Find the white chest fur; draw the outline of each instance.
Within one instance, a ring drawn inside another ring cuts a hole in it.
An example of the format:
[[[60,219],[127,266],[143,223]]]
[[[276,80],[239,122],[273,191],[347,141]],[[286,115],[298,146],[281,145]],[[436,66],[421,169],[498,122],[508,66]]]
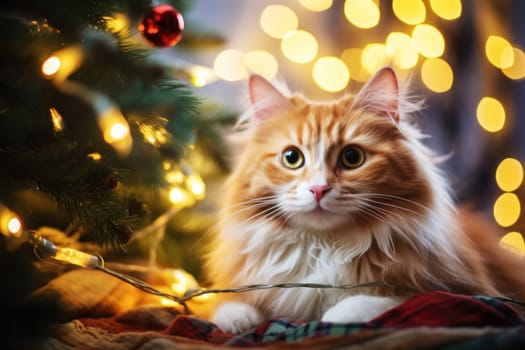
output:
[[[355,277],[353,273],[352,263],[356,257],[364,254],[371,244],[371,239],[362,238],[358,240],[346,238],[344,240],[330,239],[326,237],[317,237],[300,232],[281,232],[277,237],[267,232],[258,231],[250,238],[242,252],[244,263],[234,275],[239,284],[266,283],[287,283],[292,282],[334,284],[348,284],[355,283]],[[268,317],[274,317],[285,316],[304,320],[319,319],[326,310],[348,295],[349,291],[333,289],[298,288],[289,289],[272,289],[247,293],[244,297],[246,301],[262,309]]]

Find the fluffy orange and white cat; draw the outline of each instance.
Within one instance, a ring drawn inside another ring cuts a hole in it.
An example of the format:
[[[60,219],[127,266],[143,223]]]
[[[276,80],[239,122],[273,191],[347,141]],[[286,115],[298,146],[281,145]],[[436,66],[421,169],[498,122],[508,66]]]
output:
[[[452,200],[447,182],[436,164],[434,155],[422,142],[423,136],[413,121],[413,114],[422,107],[400,88],[394,71],[388,66],[377,72],[357,95],[347,95],[336,101],[323,103],[309,101],[301,96],[286,96],[260,76],[252,76],[248,84],[254,113],[244,120],[245,129],[239,134],[243,144],[234,169],[227,183],[221,218],[211,251],[207,258],[207,275],[214,287],[226,288],[250,284],[300,282],[304,283],[351,284],[379,282],[383,285],[352,290],[301,288],[260,290],[217,297],[212,319],[224,331],[240,332],[255,326],[267,319],[283,316],[298,320],[321,320],[331,322],[361,322],[370,320],[402,302],[413,292],[441,290],[470,294],[499,295],[503,292],[512,297],[525,298],[525,280],[522,261],[498,250],[497,238],[486,225],[470,214],[459,215]],[[464,233],[469,230],[481,237],[474,239]]]

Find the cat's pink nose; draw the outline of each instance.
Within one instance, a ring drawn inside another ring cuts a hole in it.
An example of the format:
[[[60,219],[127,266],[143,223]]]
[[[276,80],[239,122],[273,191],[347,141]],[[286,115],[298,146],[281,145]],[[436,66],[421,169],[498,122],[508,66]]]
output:
[[[312,192],[316,200],[316,201],[320,201],[324,194],[328,192],[328,191],[332,188],[327,185],[314,185],[309,188],[310,193],[311,192]]]

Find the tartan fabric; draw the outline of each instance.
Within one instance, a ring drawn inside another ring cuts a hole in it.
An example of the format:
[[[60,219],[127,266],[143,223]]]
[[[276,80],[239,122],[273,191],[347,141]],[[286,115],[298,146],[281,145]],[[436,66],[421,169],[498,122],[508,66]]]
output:
[[[473,297],[443,292],[431,292],[418,295],[410,299],[403,304],[387,312],[368,323],[336,324],[313,321],[309,322],[303,322],[291,320],[284,318],[268,321],[252,330],[236,336],[223,333],[210,323],[194,317],[178,316],[166,331],[170,334],[198,339],[217,344],[223,344],[237,346],[251,346],[276,342],[300,342],[309,339],[324,337],[337,337],[347,335],[353,335],[366,331],[389,333],[399,329],[405,329],[419,327],[490,327],[515,329],[525,331],[525,318],[516,309],[497,299],[484,297]]]
[[[368,323],[335,324],[315,321],[305,322],[283,318],[268,321],[245,333],[237,335],[222,332],[214,324],[194,316],[180,315],[173,309],[162,307],[143,307],[134,309],[113,317],[82,318],[57,326],[55,335],[38,344],[38,349],[99,349],[103,348],[120,349],[221,349],[235,347],[274,349],[292,348],[321,349],[339,348],[344,349],[366,348],[383,349],[448,349],[453,350],[496,349],[512,349],[525,348],[525,317],[518,309],[498,299],[485,297],[473,297],[442,292],[430,292],[415,296],[399,306],[386,312]]]

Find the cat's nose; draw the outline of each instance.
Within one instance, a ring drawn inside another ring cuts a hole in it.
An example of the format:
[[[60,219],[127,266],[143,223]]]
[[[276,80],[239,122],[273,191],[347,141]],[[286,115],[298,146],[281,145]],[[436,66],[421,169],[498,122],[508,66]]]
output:
[[[331,188],[330,186],[326,185],[312,185],[309,189],[310,192],[312,192],[316,200],[316,201],[320,201],[324,194],[328,192]]]

